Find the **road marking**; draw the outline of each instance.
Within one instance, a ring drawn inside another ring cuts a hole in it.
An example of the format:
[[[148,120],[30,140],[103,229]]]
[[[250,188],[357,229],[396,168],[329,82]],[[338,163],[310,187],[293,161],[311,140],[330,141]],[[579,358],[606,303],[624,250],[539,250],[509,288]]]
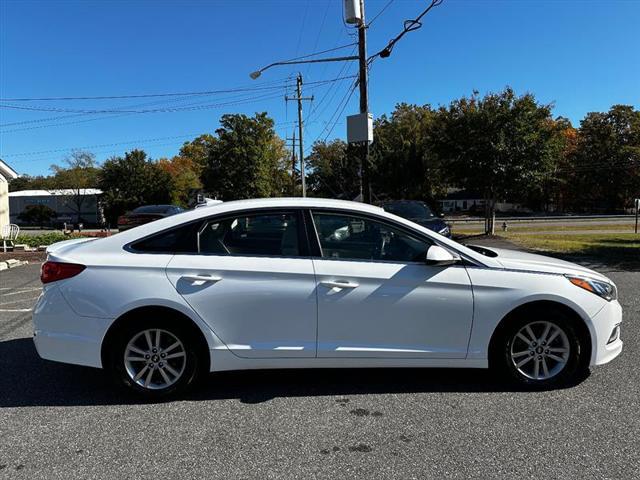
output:
[[[29,312],[33,310],[34,309],[31,308],[27,309],[0,309],[0,312]]]
[[[24,289],[20,291],[11,292],[11,293],[0,294],[0,296],[7,296],[16,295],[24,293],[32,292],[33,291],[37,291],[41,290],[40,286],[39,288],[36,288]]]
[[[27,298],[19,300],[12,301],[8,302],[0,303],[0,307],[6,306],[9,305],[22,303],[27,302],[32,302],[38,298],[39,297],[29,297],[31,298]]]

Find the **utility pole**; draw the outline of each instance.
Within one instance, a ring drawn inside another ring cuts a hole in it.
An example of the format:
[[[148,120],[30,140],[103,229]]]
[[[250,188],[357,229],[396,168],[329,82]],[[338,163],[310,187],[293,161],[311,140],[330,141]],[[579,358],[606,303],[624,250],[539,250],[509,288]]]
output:
[[[295,179],[296,167],[296,156],[295,152],[296,144],[295,127],[294,129],[292,138],[288,138],[285,140],[291,140],[292,142],[291,174],[292,182],[292,186],[291,197],[295,196],[296,178]]]
[[[359,72],[360,113],[368,114],[368,70],[367,59],[366,36],[366,29],[364,0],[360,0],[360,5],[361,21],[358,28]],[[363,200],[364,203],[371,203],[370,169],[369,160],[369,142],[365,141],[362,149],[361,166],[361,176]]]
[[[302,196],[306,197],[305,167],[303,141],[303,126],[302,103],[303,100],[313,101],[314,97],[302,97],[302,90],[303,78],[300,72],[297,77],[297,97],[291,97],[285,96],[285,101],[296,100],[298,104],[298,119],[299,141],[299,149],[302,191]]]

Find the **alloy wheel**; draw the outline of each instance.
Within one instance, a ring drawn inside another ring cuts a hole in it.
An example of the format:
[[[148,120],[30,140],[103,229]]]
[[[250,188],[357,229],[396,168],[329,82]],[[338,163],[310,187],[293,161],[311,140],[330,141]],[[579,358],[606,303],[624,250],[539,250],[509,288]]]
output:
[[[554,323],[546,321],[534,321],[525,325],[516,333],[511,342],[510,352],[510,358],[517,371],[522,375],[530,379],[538,381],[548,380],[556,376],[565,368],[570,357],[570,343],[567,335],[563,329]]]
[[[176,383],[182,376],[185,370],[187,357],[184,345],[176,336],[167,330],[159,329],[147,329],[136,334],[128,343],[124,351],[124,361],[125,369],[130,379],[139,386],[147,389],[156,390],[165,389]]]

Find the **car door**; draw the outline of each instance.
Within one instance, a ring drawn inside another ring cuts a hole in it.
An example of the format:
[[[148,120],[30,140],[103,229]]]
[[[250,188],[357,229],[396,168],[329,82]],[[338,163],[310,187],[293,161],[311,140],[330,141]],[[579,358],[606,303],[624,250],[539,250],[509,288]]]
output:
[[[236,213],[204,221],[197,231],[197,251],[192,254],[176,254],[167,266],[167,274],[171,282],[189,305],[207,322],[218,337],[238,356],[252,358],[287,357],[314,357],[316,352],[316,336],[317,320],[315,282],[312,261],[308,255],[300,212],[289,210]]]
[[[473,314],[473,299],[470,281],[465,268],[461,264],[446,266],[430,266],[425,263],[427,248],[433,243],[428,239],[410,233],[402,227],[374,217],[336,211],[313,211],[308,219],[313,225],[319,248],[319,256],[313,260],[317,282],[318,310],[318,357],[435,358],[462,358],[466,356]]]

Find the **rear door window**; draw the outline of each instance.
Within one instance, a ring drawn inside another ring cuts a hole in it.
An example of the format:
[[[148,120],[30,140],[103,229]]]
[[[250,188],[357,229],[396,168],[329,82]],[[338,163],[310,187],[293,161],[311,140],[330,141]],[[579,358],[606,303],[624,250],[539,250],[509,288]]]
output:
[[[197,243],[198,253],[237,255],[300,256],[298,222],[296,213],[267,213],[244,215],[206,222],[198,233]]]

